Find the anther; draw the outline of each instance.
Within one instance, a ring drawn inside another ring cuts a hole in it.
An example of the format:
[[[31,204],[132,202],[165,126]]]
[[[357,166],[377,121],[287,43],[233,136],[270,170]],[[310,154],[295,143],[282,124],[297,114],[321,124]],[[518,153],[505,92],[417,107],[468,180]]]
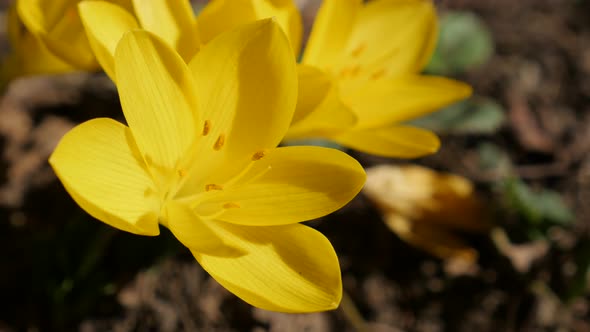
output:
[[[381,69],[381,70],[375,72],[371,75],[371,79],[374,80],[376,80],[383,77],[385,75],[386,71],[385,69]]]
[[[220,150],[223,146],[225,142],[225,136],[224,134],[220,134],[213,146],[214,150]]]
[[[209,120],[205,120],[203,128],[202,133],[203,136],[207,136],[209,134],[211,127],[211,122]]]
[[[205,191],[219,190],[223,190],[223,187],[221,185],[213,184],[209,184],[205,185]]]
[[[265,155],[265,151],[261,151],[263,150],[259,151],[253,154],[251,159],[254,161],[256,161],[262,159]]]
[[[366,46],[366,44],[362,43],[364,44],[359,44],[356,48],[352,50],[351,54],[353,57],[357,57],[365,50]]]
[[[358,64],[353,66],[343,68],[340,72],[340,76],[345,77],[351,77],[355,76],[359,73],[360,69],[360,67]]]
[[[240,205],[237,203],[231,202],[227,202],[229,203],[225,203],[223,206],[224,209],[227,209],[240,208]]]

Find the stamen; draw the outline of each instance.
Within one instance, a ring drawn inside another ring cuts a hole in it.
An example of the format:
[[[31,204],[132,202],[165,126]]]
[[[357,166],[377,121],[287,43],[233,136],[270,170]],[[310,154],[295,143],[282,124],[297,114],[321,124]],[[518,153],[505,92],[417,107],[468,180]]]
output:
[[[219,151],[223,146],[225,142],[225,136],[224,134],[220,134],[213,146],[214,150]]]
[[[186,172],[187,173],[184,169],[180,169],[178,170],[178,174],[181,178],[182,177],[186,176]]]
[[[240,205],[237,203],[231,202],[227,202],[229,203],[225,203],[223,206],[224,209],[227,209],[240,208]]]
[[[381,69],[381,70],[375,72],[371,75],[371,79],[374,80],[376,80],[383,77],[385,75],[386,71],[385,69]]]
[[[252,159],[254,161],[256,161],[262,159],[265,155],[266,154],[265,151],[261,150],[262,151],[259,151],[253,154]]]
[[[217,190],[223,190],[223,186],[215,184],[208,184],[206,185],[205,186],[205,191],[210,192],[208,191]]]
[[[353,57],[357,57],[365,50],[366,46],[366,44],[364,43],[360,44],[356,47],[356,48],[352,50],[351,54]]]
[[[360,69],[360,67],[358,64],[353,66],[343,68],[340,72],[340,76],[343,77],[351,77],[355,76],[359,73]]]
[[[207,136],[209,134],[211,127],[211,122],[209,120],[205,120],[202,133],[203,136]]]

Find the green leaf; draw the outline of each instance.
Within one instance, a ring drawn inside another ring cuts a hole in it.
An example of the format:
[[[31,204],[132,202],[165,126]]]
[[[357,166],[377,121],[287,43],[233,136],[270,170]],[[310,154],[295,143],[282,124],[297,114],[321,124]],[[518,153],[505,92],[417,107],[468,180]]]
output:
[[[568,281],[568,288],[565,294],[565,300],[570,301],[574,299],[585,295],[588,289],[588,278],[590,274],[590,239],[586,237],[583,237],[573,250],[576,267],[576,272],[572,279]]]
[[[464,101],[460,102],[424,117],[411,121],[410,124],[429,129],[442,134],[446,133],[465,134],[491,134],[497,131],[501,127],[505,120],[505,113],[501,106],[493,100],[485,97],[473,97]]]
[[[309,139],[301,139],[285,141],[280,144],[283,146],[316,146],[336,149],[342,151],[346,150],[346,148],[332,141],[324,139],[318,138],[311,138]]]
[[[512,162],[509,156],[506,152],[496,145],[488,142],[484,142],[477,147],[478,151],[479,159],[479,168],[484,171],[494,171],[498,176],[505,177],[509,176],[511,174],[513,167]]]
[[[489,60],[493,53],[493,41],[490,33],[484,23],[474,14],[469,12],[451,11],[442,17],[440,25],[440,29],[438,43],[432,58],[426,69],[428,73],[444,75],[455,74],[461,73],[485,63]]]
[[[509,179],[504,182],[504,192],[509,201],[508,202],[514,209],[524,216],[527,221],[532,225],[541,226],[548,226],[554,224],[566,224],[571,222],[574,217],[572,211],[566,206],[558,193],[554,191],[545,189],[537,191],[534,191],[520,179]]]

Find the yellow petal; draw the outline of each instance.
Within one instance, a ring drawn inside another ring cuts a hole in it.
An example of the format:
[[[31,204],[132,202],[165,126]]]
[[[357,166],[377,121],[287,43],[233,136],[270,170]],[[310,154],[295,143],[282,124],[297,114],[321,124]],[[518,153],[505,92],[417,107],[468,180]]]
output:
[[[85,34],[81,20],[78,14],[76,6],[73,6],[70,10],[54,29],[42,39],[50,50],[65,61],[81,69],[91,71],[98,70],[99,66],[90,46],[90,44]]]
[[[414,127],[400,126],[353,130],[332,138],[334,141],[351,148],[367,153],[386,157],[407,158],[415,158],[434,153],[440,148],[440,142],[438,137],[429,131]]]
[[[204,121],[199,128],[203,128],[201,140],[194,154],[208,162],[194,162],[195,168],[189,172],[196,177],[187,182],[186,188],[203,187],[205,178],[209,181],[226,181],[228,176],[238,174],[256,152],[277,146],[286,133],[294,111],[297,95],[297,82],[295,61],[283,32],[273,20],[269,19],[245,25],[219,36],[203,47],[189,65],[197,85],[197,91]]]
[[[394,213],[391,213],[385,216],[386,225],[401,238],[405,241],[442,259],[460,259],[472,263],[476,261],[478,256],[477,251],[467,245],[462,239],[445,229],[431,224],[425,224],[417,222],[412,222],[405,218]]]
[[[296,110],[287,134],[284,140],[295,139],[299,139],[315,137],[329,137],[342,131],[351,128],[356,122],[356,115],[346,106],[341,102],[338,86],[328,75],[313,67],[304,65],[298,65],[299,91]]]
[[[342,288],[338,259],[329,241],[320,233],[306,226],[298,224],[282,226],[252,227],[233,225],[221,222],[212,222],[227,241],[248,254],[237,257],[218,255],[208,255],[193,251],[194,256],[207,272],[227,289],[251,305],[264,309],[282,312],[314,312],[335,309],[341,300]]]
[[[212,191],[197,210],[206,215],[211,211],[225,210],[217,219],[232,223],[255,226],[289,224],[321,217],[339,209],[355,197],[364,184],[365,176],[364,170],[356,160],[339,150],[318,147],[297,146],[293,147],[284,147],[271,150],[259,160],[255,161],[251,170],[237,183],[220,191]]]
[[[10,54],[3,60],[3,65],[1,69],[1,79],[4,84],[14,78],[20,76],[44,74],[55,74],[75,71],[76,69],[63,61],[51,53],[39,39],[25,28],[16,11],[16,6],[12,5],[9,10],[7,17],[7,32],[12,49]]]
[[[300,121],[309,115],[326,97],[333,85],[333,83],[329,75],[314,67],[301,64],[297,65],[298,81],[298,98],[295,112],[293,115],[292,124]]]
[[[224,133],[226,137],[224,149],[243,154],[245,150],[249,154],[258,150],[277,146],[287,130],[295,109],[297,92],[297,77],[295,60],[289,51],[289,46],[284,34],[274,20],[268,19],[243,26],[221,35],[203,48],[189,64],[198,88],[199,99],[205,118],[211,121],[211,129],[207,136],[214,142],[219,134]]]
[[[194,82],[186,65],[177,53],[163,41],[143,29],[125,33],[118,45],[115,54],[115,68],[120,98],[124,114],[143,157],[152,171],[167,178],[180,171],[177,167],[196,137],[195,128],[197,124],[197,105]]]
[[[342,52],[346,44],[357,16],[359,10],[362,6],[362,0],[324,0],[318,12],[303,56],[303,63],[316,66],[322,68],[327,68],[332,66],[339,61],[342,56]]]
[[[356,65],[363,71],[378,73],[387,77],[391,77],[411,73],[418,73],[430,59],[437,39],[437,22],[435,9],[431,0],[377,0],[367,3],[360,12],[346,47],[343,51],[344,57],[342,64],[347,66]]]
[[[187,205],[174,201],[169,201],[164,205],[163,212],[162,221],[182,244],[191,249],[199,252],[213,255],[236,256],[242,255],[246,253],[228,243],[218,231],[216,227],[212,227],[212,221],[205,221],[199,218]]]
[[[122,7],[114,4],[103,1],[83,1],[78,4],[79,11],[88,39],[96,57],[103,69],[113,81],[115,81],[114,62],[114,55],[117,44],[125,32],[138,28],[138,24],[133,15]]]
[[[301,48],[303,28],[302,19],[298,9],[293,0],[268,0],[266,1],[254,1],[253,6],[256,17],[256,20],[270,18],[274,18],[286,35],[296,56],[298,56]]]
[[[133,0],[134,7],[138,20],[143,28],[157,35],[163,39],[176,49],[187,63],[198,51],[200,43],[196,21],[190,2],[187,0]]]
[[[107,2],[117,5],[123,8],[130,13],[134,14],[134,10],[132,0],[107,0]],[[92,0],[83,0],[86,1],[94,1]],[[101,1],[103,0],[98,0]]]
[[[210,0],[207,4],[201,11],[197,17],[200,36],[202,41],[206,44],[222,33],[230,30],[240,25],[252,22],[256,20],[255,15],[251,1],[247,0],[233,0],[229,1],[223,0]]]
[[[292,0],[213,0],[208,3],[200,13],[198,18],[201,35],[202,40],[206,43],[223,32],[228,31],[242,24],[250,23],[258,20],[273,17],[286,34],[296,55],[299,55],[303,28],[300,13]]]
[[[76,127],[64,136],[49,159],[51,165],[66,189],[78,204],[92,216],[112,226],[128,232],[145,235],[159,235],[158,216],[160,210],[158,193],[134,142],[129,128],[111,119],[100,118],[88,121]]]
[[[18,14],[29,31],[30,31],[34,34],[41,34],[49,32],[62,18],[71,6],[76,4],[79,0],[55,0],[51,1],[43,0],[17,0],[16,2]]]
[[[397,79],[388,79],[366,82],[361,85],[355,85],[355,88],[345,87],[344,99],[346,104],[354,111],[359,121],[357,126],[363,128],[377,127],[406,121],[429,113],[460,100],[467,98],[471,93],[471,88],[466,84],[453,80],[440,77],[417,75],[401,77]]]

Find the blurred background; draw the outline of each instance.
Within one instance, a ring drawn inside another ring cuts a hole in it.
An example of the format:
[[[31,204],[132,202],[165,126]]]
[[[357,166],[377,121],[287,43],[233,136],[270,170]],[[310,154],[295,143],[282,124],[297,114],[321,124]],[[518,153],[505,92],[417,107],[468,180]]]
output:
[[[589,283],[590,245],[590,2],[585,0],[435,0],[440,16],[439,46],[425,72],[457,78],[474,86],[474,97],[413,123],[433,130],[441,136],[442,148],[437,154],[412,161],[385,159],[350,151],[369,170],[371,179],[363,193],[342,210],[309,224],[323,232],[334,245],[341,261],[345,294],[341,307],[333,312],[299,315],[280,314],[252,308],[221,287],[200,268],[188,251],[165,229],[155,238],[135,236],[114,229],[89,217],[71,200],[45,161],[63,134],[78,123],[99,116],[122,118],[115,88],[104,74],[78,74],[20,79],[11,83],[0,99],[0,331],[427,331],[590,331]],[[299,0],[308,32],[319,3],[315,0]],[[427,202],[422,202],[416,188],[428,188]],[[1,35],[2,50],[7,51],[5,34]],[[0,1],[3,13],[11,1]],[[206,1],[194,2],[196,12]]]

